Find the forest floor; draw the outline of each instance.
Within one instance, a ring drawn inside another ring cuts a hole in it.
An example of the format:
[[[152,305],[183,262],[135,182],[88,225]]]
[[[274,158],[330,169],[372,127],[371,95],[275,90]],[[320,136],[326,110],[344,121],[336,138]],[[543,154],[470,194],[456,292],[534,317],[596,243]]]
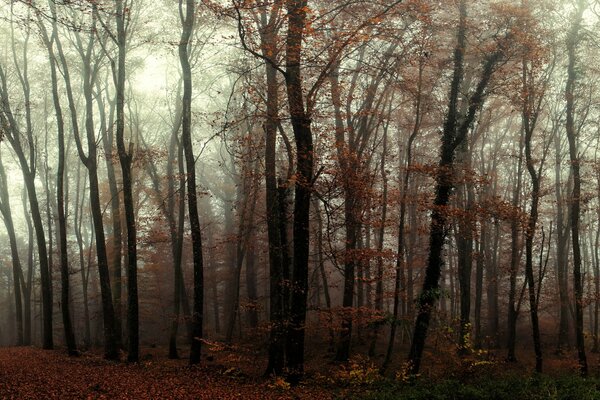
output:
[[[576,362],[572,356],[560,357],[549,354],[545,364],[545,375],[532,374],[533,360],[525,356],[518,364],[504,362],[499,354],[475,354],[465,358],[456,357],[455,351],[426,351],[426,362],[420,377],[415,380],[403,378],[401,368],[395,368],[387,378],[382,378],[372,360],[358,357],[346,365],[332,364],[327,354],[310,354],[307,377],[299,386],[291,387],[283,379],[265,378],[260,375],[265,362],[264,357],[244,346],[237,348],[208,350],[200,366],[188,367],[186,359],[168,360],[165,348],[142,348],[142,362],[135,364],[105,361],[98,352],[84,352],[78,357],[68,357],[64,350],[47,351],[32,347],[0,348],[0,399],[212,399],[311,399],[368,399],[372,400],[435,399],[511,399],[600,399],[600,375],[598,354],[589,354],[590,378],[578,378]]]
[[[84,353],[78,357],[69,357],[61,350],[47,351],[30,347],[0,348],[0,399],[185,399],[306,399],[317,400],[339,397],[325,388],[310,384],[291,388],[283,382],[249,376],[239,370],[212,363],[204,363],[197,367],[188,367],[186,360],[169,360],[165,358],[158,358],[147,352],[143,362],[135,365],[105,361],[98,354]]]

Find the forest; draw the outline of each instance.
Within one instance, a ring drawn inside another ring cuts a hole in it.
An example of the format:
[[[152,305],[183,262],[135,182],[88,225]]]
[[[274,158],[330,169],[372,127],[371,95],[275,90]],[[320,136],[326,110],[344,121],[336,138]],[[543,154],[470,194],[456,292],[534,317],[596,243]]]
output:
[[[600,71],[593,60],[600,56],[600,2],[587,0],[3,0],[0,7],[0,213],[0,398],[392,398],[600,398],[600,249]]]

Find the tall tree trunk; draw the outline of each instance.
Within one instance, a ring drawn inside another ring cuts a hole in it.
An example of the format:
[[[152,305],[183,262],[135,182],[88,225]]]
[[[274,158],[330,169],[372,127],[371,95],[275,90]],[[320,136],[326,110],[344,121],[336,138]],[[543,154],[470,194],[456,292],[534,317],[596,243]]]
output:
[[[188,212],[192,241],[194,273],[194,295],[192,319],[192,340],[189,361],[191,365],[200,363],[203,323],[204,278],[203,265],[202,241],[198,208],[198,194],[196,188],[196,180],[195,161],[191,137],[191,128],[192,78],[189,54],[191,39],[195,24],[195,16],[196,2],[192,0],[185,0],[185,13],[184,9],[183,0],[179,0],[179,12],[182,28],[181,40],[178,47],[179,59],[181,65],[183,84],[182,111],[182,141],[185,158],[187,178],[188,202]]]
[[[168,203],[167,210],[171,235],[171,248],[174,268],[173,271],[174,275],[173,286],[174,290],[173,305],[173,319],[171,324],[169,344],[169,358],[174,359],[178,358],[177,341],[181,303],[184,296],[184,287],[182,266],[185,216],[185,182],[183,152],[183,146],[177,137],[181,123],[181,107],[179,106],[176,114],[174,128],[173,127],[167,170],[167,174],[169,178],[168,196]],[[174,161],[176,157],[179,170],[179,183],[178,194],[175,189]],[[177,217],[175,220],[175,200],[177,198]]]
[[[519,137],[519,150],[517,162],[515,179],[516,183],[513,190],[512,206],[514,214],[511,220],[511,245],[510,268],[510,280],[507,321],[508,328],[507,347],[507,360],[511,362],[517,362],[515,351],[516,343],[516,327],[518,318],[517,295],[517,277],[520,259],[519,228],[519,222],[516,213],[520,202],[522,178],[522,166],[523,148],[522,131]]]
[[[487,86],[491,79],[497,63],[502,60],[505,50],[505,43],[500,43],[497,50],[487,56],[484,63],[480,79],[475,90],[468,100],[468,110],[466,115],[460,115],[457,108],[458,97],[463,75],[463,60],[466,42],[466,0],[462,0],[460,4],[460,19],[457,38],[457,44],[454,55],[454,72],[450,91],[448,112],[443,130],[439,169],[436,175],[436,193],[431,217],[429,254],[422,291],[418,301],[418,310],[409,357],[409,371],[411,375],[418,374],[432,311],[436,300],[439,295],[439,280],[443,261],[442,254],[446,233],[448,216],[444,209],[448,204],[453,185],[452,180],[454,159],[456,148],[464,141],[477,113],[482,107]]]
[[[356,195],[357,188],[351,186],[356,182],[357,163],[352,161],[357,156],[351,139],[346,143],[345,132],[341,111],[341,103],[339,82],[339,61],[332,69],[331,84],[332,100],[335,112],[335,146],[337,151],[340,174],[343,178],[344,202],[345,247],[343,260],[344,264],[343,274],[344,278],[342,305],[342,321],[339,341],[335,359],[343,362],[348,360],[350,351],[353,317],[353,306],[354,294],[357,244],[360,225],[358,218],[358,199]]]
[[[573,259],[573,271],[575,311],[575,329],[580,371],[582,376],[586,376],[588,372],[583,327],[583,282],[581,272],[581,253],[579,237],[580,205],[581,189],[580,160],[578,151],[577,134],[574,120],[575,108],[575,87],[577,76],[576,66],[577,62],[577,47],[580,40],[580,31],[585,4],[585,0],[578,0],[572,26],[567,37],[567,46],[568,60],[567,79],[565,92],[566,102],[566,133],[569,144],[569,151],[573,181],[573,187],[570,205],[571,230]]]
[[[481,315],[483,292],[483,283],[484,267],[486,262],[485,255],[485,249],[487,245],[487,227],[484,221],[480,220],[480,239],[476,242],[477,252],[475,278],[475,292],[474,315],[474,344],[476,348],[481,348],[482,344],[482,332]]]
[[[292,380],[297,380],[304,371],[304,358],[305,324],[307,308],[308,278],[309,250],[309,218],[311,190],[313,175],[313,142],[310,117],[305,108],[301,68],[302,42],[306,26],[307,10],[307,0],[287,0],[288,22],[288,28],[286,38],[286,73],[285,77],[289,109],[296,147],[296,175],[293,220],[293,268],[290,285],[291,291],[290,314],[288,337],[286,345],[287,364]]]
[[[532,186],[530,211],[526,231],[526,255],[525,270],[529,296],[530,315],[531,321],[535,355],[536,357],[536,372],[542,373],[543,360],[538,315],[538,298],[536,298],[535,282],[533,268],[533,241],[535,236],[538,217],[538,209],[540,193],[540,174],[535,168],[532,156],[532,138],[537,118],[538,112],[534,104],[537,100],[533,97],[535,94],[532,79],[528,74],[528,65],[526,59],[523,62],[523,92],[525,96],[523,100],[523,108],[522,112],[523,122],[523,126],[525,133],[525,150],[526,164],[530,177]]]
[[[421,122],[422,97],[423,61],[421,60],[419,71],[417,98],[415,105],[415,119],[412,132],[408,139],[406,147],[406,157],[404,169],[404,174],[402,182],[402,196],[400,202],[400,212],[398,230],[397,257],[395,271],[393,307],[393,317],[387,349],[385,358],[381,368],[384,373],[388,366],[392,356],[397,328],[400,323],[399,317],[401,310],[401,300],[405,303],[409,303],[412,299],[401,299],[403,290],[408,296],[406,280],[404,273],[407,264],[405,261],[406,254],[405,233],[405,225],[410,177],[413,160],[412,153],[412,149],[414,142],[419,134]],[[405,313],[408,313],[408,306],[403,306]],[[382,246],[383,236],[380,236],[380,246]],[[382,164],[382,173],[386,170]]]
[[[97,21],[97,6],[93,4],[91,16],[92,20],[91,24],[92,28],[86,45],[84,45],[78,33],[76,37],[76,43],[83,62],[82,80],[85,105],[85,128],[88,152],[86,157],[79,130],[79,117],[77,112],[71,84],[68,63],[64,54],[60,40],[56,37],[55,42],[61,65],[71,117],[71,123],[79,157],[88,171],[90,202],[90,207],[94,229],[98,272],[99,274],[104,330],[104,358],[111,360],[119,359],[119,335],[116,330],[115,313],[113,303],[102,213],[98,175],[96,136],[94,125],[94,113],[93,90],[99,67],[98,61],[92,58],[95,41],[95,29]]]
[[[568,256],[569,222],[565,219],[564,200],[561,179],[562,173],[561,169],[562,159],[561,136],[556,131],[554,136],[555,150],[555,185],[557,233],[555,264],[556,268],[559,299],[559,313],[560,317],[559,321],[558,332],[557,353],[561,354],[570,347],[569,328],[570,322],[568,272]]]
[[[255,329],[258,327],[258,294],[257,290],[256,251],[256,244],[255,246],[256,236],[253,229],[247,245],[246,253],[247,251],[246,260],[246,285],[248,300],[250,306],[248,310],[248,323],[250,328]]]
[[[594,239],[593,250],[594,285],[594,297],[593,326],[592,330],[593,340],[593,345],[592,352],[600,352],[599,327],[600,295],[600,252],[599,248],[600,244],[600,226],[597,226]],[[597,194],[600,199],[600,168],[597,163],[596,166]],[[600,221],[600,207],[597,205],[596,212],[597,221]]]
[[[39,260],[42,295],[43,325],[43,349],[53,349],[53,325],[52,321],[53,311],[51,276],[46,239],[35,183],[36,169],[36,149],[31,118],[30,86],[29,81],[27,55],[29,36],[29,29],[27,32],[23,48],[23,68],[19,67],[15,45],[13,26],[11,23],[12,50],[18,77],[23,91],[25,109],[26,131],[22,132],[11,110],[11,103],[9,99],[8,88],[4,67],[0,66],[0,101],[2,102],[0,114],[0,121],[5,128],[4,135],[15,152],[21,168],[29,202],[32,220],[35,232]],[[22,144],[22,136],[28,141],[28,155]]]
[[[58,241],[61,277],[61,308],[65,339],[69,355],[78,355],[75,336],[71,318],[70,305],[70,293],[68,249],[67,242],[67,225],[65,209],[64,188],[65,190],[65,142],[64,121],[58,88],[58,83],[56,63],[56,58],[53,51],[53,46],[44,26],[40,19],[39,24],[43,39],[49,56],[53,99],[56,117],[58,139],[58,162],[56,176],[56,190],[58,225]],[[56,24],[53,24],[53,38],[57,35]]]
[[[378,250],[375,284],[375,302],[374,306],[376,313],[383,313],[383,298],[384,294],[383,285],[383,266],[384,262],[383,251],[385,232],[385,228],[387,220],[388,190],[386,163],[387,155],[388,129],[389,123],[384,131],[380,168],[382,184],[381,217],[380,225],[377,232],[377,252]],[[381,324],[376,322],[373,332],[369,349],[369,356],[371,357],[375,355],[378,336]],[[398,322],[394,320],[393,323],[395,324]]]
[[[460,298],[460,323],[458,343],[458,353],[461,355],[467,355],[470,349],[471,321],[470,317],[471,311],[471,293],[473,254],[473,239],[475,227],[474,222],[473,210],[474,196],[472,185],[470,182],[465,182],[457,191],[457,202],[459,207],[464,211],[465,215],[458,220],[456,237],[458,258],[457,262]],[[461,159],[462,168],[467,169],[471,168],[469,143],[466,140],[458,149]],[[460,171],[457,175],[464,177],[464,171]]]
[[[283,277],[284,262],[282,241],[280,227],[285,216],[280,214],[280,201],[277,184],[276,157],[276,144],[277,128],[279,123],[278,108],[279,110],[277,71],[268,61],[265,65],[266,73],[266,119],[264,123],[265,139],[265,162],[266,210],[268,245],[269,261],[269,320],[271,325],[269,341],[268,362],[265,374],[281,375],[283,371],[285,362],[285,352],[286,330],[284,319],[285,315],[283,293],[284,286]],[[275,19],[277,15],[275,4],[269,19],[265,9],[261,10],[261,43],[263,55],[271,60],[276,60],[276,39],[277,25]]]
[[[114,101],[108,101],[110,110],[107,122],[106,116],[105,105],[101,96],[98,96],[98,109],[100,117],[101,129],[103,133],[102,138],[105,155],[108,182],[111,198],[110,202],[111,208],[112,230],[112,278],[113,276],[112,287],[113,300],[115,311],[115,328],[119,336],[122,337],[122,315],[123,311],[122,302],[122,236],[121,209],[120,200],[121,194],[118,187],[115,169],[114,149],[113,120],[115,105]]]
[[[74,220],[74,229],[78,247],[80,271],[80,275],[82,284],[82,288],[84,315],[84,329],[83,344],[86,349],[90,347],[91,343],[91,328],[88,293],[89,274],[88,272],[90,267],[89,263],[86,272],[86,267],[82,229],[83,211],[85,200],[85,196],[84,191],[80,189],[86,186],[84,176],[84,182],[82,186],[81,181],[81,165],[79,162],[77,169],[76,194],[76,200]],[[81,194],[81,202],[79,202],[79,194]]]
[[[6,173],[1,156],[0,156],[0,210],[9,239],[11,251],[13,290],[15,305],[15,312],[17,340],[16,342],[17,346],[21,346],[25,343],[24,338],[23,296],[25,295],[26,289],[18,248],[17,240],[12,217],[12,213],[10,205],[8,189],[8,182]]]
[[[125,66],[127,33],[125,27],[129,18],[130,4],[126,7],[123,0],[115,0],[116,9],[115,18],[117,30],[116,41],[118,49],[117,67],[115,73],[116,79],[115,83],[116,89],[116,143],[122,172],[123,200],[125,212],[127,243],[127,316],[128,346],[128,362],[139,362],[139,312],[137,278],[137,239],[132,180],[133,143],[129,142],[129,149],[126,148],[124,136],[125,124],[124,108],[125,100],[125,83],[126,75]]]

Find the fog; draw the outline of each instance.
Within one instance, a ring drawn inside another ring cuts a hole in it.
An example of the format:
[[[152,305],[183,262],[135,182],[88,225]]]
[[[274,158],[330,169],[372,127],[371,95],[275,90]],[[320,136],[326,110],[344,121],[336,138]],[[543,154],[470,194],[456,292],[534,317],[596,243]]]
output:
[[[2,136],[0,143],[0,345],[67,349],[70,354],[99,350],[108,358],[137,362],[146,348],[157,348],[171,358],[187,357],[195,365],[221,345],[252,349],[266,372],[301,377],[308,363],[326,353],[325,359],[345,362],[358,356],[370,358],[382,371],[404,369],[414,374],[431,359],[431,348],[461,356],[486,353],[512,361],[534,357],[539,372],[547,355],[561,353],[576,360],[581,373],[587,372],[586,353],[599,351],[600,261],[600,209],[598,27],[597,3],[585,0],[453,1],[192,1],[100,0],[96,1],[3,1],[0,6],[0,120]]]

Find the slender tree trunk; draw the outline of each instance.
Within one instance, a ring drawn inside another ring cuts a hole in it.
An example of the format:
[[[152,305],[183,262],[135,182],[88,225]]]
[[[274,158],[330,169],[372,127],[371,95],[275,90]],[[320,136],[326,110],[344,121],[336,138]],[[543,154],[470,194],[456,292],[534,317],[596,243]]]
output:
[[[532,104],[536,100],[530,97],[534,95],[531,79],[528,75],[527,61],[523,60],[523,93],[526,93],[523,103],[523,125],[525,133],[525,150],[526,164],[530,177],[532,186],[530,211],[526,231],[526,255],[525,270],[528,288],[529,296],[530,315],[532,327],[532,331],[536,361],[536,372],[542,373],[543,361],[538,315],[538,300],[536,297],[534,273],[533,272],[533,242],[535,235],[538,216],[538,208],[540,193],[540,179],[539,174],[534,165],[534,161],[532,157],[532,137],[537,117],[537,110],[532,108]]]
[[[510,268],[510,281],[508,307],[507,322],[508,327],[507,350],[507,360],[511,362],[517,362],[515,351],[516,341],[516,327],[518,318],[517,297],[517,277],[520,259],[519,246],[519,222],[516,213],[511,220],[511,245]],[[512,205],[513,210],[517,210],[520,201],[522,178],[522,166],[523,146],[522,133],[519,138],[519,150],[516,169],[516,174],[515,178],[516,182],[513,192]]]
[[[196,2],[192,0],[185,0],[185,12],[184,12],[183,0],[179,0],[179,11],[182,27],[181,39],[178,48],[183,81],[182,116],[182,141],[186,164],[188,199],[188,212],[192,241],[194,273],[194,295],[192,321],[192,341],[189,361],[191,365],[200,363],[203,321],[204,279],[202,245],[202,241],[198,208],[198,194],[196,188],[196,181],[195,160],[191,137],[191,129],[192,77],[189,56],[189,49],[194,28]]]
[[[487,245],[487,237],[488,233],[486,229],[485,223],[481,220],[480,229],[480,238],[477,244],[477,253],[475,277],[475,292],[474,315],[474,343],[476,348],[481,348],[482,344],[482,332],[481,315],[483,292],[483,280],[485,261],[485,248]]]
[[[378,250],[376,276],[375,280],[376,284],[375,291],[375,312],[383,314],[383,266],[384,262],[383,251],[386,221],[387,221],[388,189],[386,163],[387,156],[388,126],[384,129],[383,145],[381,157],[380,170],[383,188],[382,190],[381,219],[379,228],[377,232],[377,252]],[[374,356],[376,351],[376,346],[381,324],[376,322],[373,332],[369,349],[369,356]],[[392,322],[396,324],[397,320]]]
[[[85,103],[85,128],[88,152],[87,157],[84,152],[79,130],[79,124],[75,100],[72,91],[68,64],[60,42],[56,37],[57,50],[61,64],[71,116],[72,126],[79,156],[88,171],[90,200],[90,206],[94,230],[98,271],[99,275],[104,331],[105,358],[111,360],[119,359],[119,335],[116,330],[115,313],[113,303],[103,221],[98,174],[96,138],[94,123],[93,87],[97,76],[99,65],[92,57],[95,40],[95,30],[97,18],[97,7],[94,3],[92,13],[92,27],[87,44],[83,44],[80,36],[76,35],[76,43],[83,62],[82,78],[83,82],[83,91]]]
[[[127,243],[127,316],[128,346],[128,362],[139,362],[139,312],[137,278],[137,238],[132,181],[132,160],[133,144],[129,142],[129,149],[126,148],[124,136],[125,124],[124,108],[125,100],[125,85],[126,73],[125,69],[126,47],[126,25],[130,11],[124,4],[123,0],[115,0],[116,9],[115,18],[117,30],[116,39],[118,50],[117,67],[115,72],[116,80],[116,144],[122,172],[123,200],[125,212]]]
[[[43,327],[43,349],[50,349],[54,348],[53,341],[52,323],[53,311],[51,276],[46,239],[35,183],[36,169],[36,149],[31,118],[30,87],[29,83],[27,54],[29,35],[27,30],[23,52],[23,65],[22,69],[18,66],[16,50],[14,46],[14,36],[12,48],[18,75],[23,92],[25,108],[26,132],[22,132],[11,110],[11,103],[9,98],[7,81],[4,68],[0,65],[0,100],[2,104],[0,112],[0,121],[4,129],[4,137],[8,140],[16,155],[21,168],[29,202],[32,222],[34,227],[38,252],[42,293]],[[22,136],[28,141],[28,156],[22,142]],[[11,23],[11,33],[13,28]]]
[[[8,234],[11,251],[13,290],[15,305],[15,312],[17,340],[17,346],[21,346],[25,343],[24,338],[23,296],[25,295],[26,289],[18,248],[17,240],[12,217],[12,213],[10,205],[8,189],[8,182],[4,166],[0,156],[0,211]]]
[[[246,261],[246,286],[248,298],[250,305],[248,312],[248,323],[250,328],[255,329],[258,327],[258,293],[257,289],[256,252],[255,244],[256,236],[252,230],[251,236],[248,242]]]
[[[67,225],[65,207],[64,191],[65,187],[65,141],[64,122],[63,115],[58,88],[58,82],[56,66],[56,60],[53,50],[53,46],[43,24],[40,19],[39,25],[41,29],[43,40],[47,48],[50,63],[50,67],[53,99],[56,117],[58,140],[58,162],[56,176],[56,191],[58,222],[58,241],[61,277],[61,308],[65,339],[69,355],[78,355],[78,353],[74,331],[72,324],[70,308],[70,293],[68,249],[67,242]],[[53,26],[53,36],[57,36],[56,23]]]
[[[561,175],[562,153],[560,136],[557,131],[554,136],[555,148],[555,184],[557,233],[556,250],[556,258],[555,263],[556,267],[559,299],[559,313],[560,317],[558,331],[557,353],[561,354],[570,347],[569,328],[570,322],[568,272],[568,265],[567,248],[569,236],[569,222],[565,224],[564,197],[562,193]]]
[[[113,148],[114,150],[113,119],[115,102],[108,100],[110,109],[108,123],[106,121],[105,105],[101,96],[98,96],[98,109],[100,117],[101,127],[101,131],[106,133],[102,135],[106,164],[108,181],[111,199],[110,202],[111,208],[112,230],[112,271],[113,279],[112,284],[113,300],[115,311],[115,328],[119,336],[122,337],[122,316],[123,312],[122,301],[122,244],[121,204],[120,200],[121,194],[119,190],[116,177],[115,166],[116,161],[114,157]]]
[[[575,87],[577,76],[576,66],[577,62],[577,46],[580,40],[580,31],[585,4],[585,0],[577,0],[577,7],[572,26],[567,37],[567,47],[568,59],[567,80],[565,92],[566,102],[566,133],[569,144],[569,151],[573,181],[573,189],[570,204],[571,233],[573,257],[573,271],[575,311],[575,329],[580,371],[582,376],[587,376],[588,370],[587,360],[585,352],[585,344],[583,326],[583,281],[581,273],[581,253],[579,235],[581,184],[580,165],[575,124]]]

